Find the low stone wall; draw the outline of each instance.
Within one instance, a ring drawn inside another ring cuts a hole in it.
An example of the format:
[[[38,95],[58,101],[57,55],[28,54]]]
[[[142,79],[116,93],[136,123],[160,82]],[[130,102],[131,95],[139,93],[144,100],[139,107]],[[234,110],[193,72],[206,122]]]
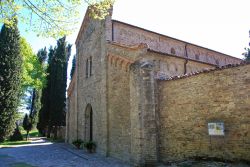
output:
[[[65,140],[66,131],[66,127],[64,126],[59,126],[57,129],[57,139],[60,139]],[[50,138],[54,138],[55,134],[55,130],[53,126],[50,136]]]
[[[228,160],[245,160],[250,161],[250,65],[243,65],[241,66],[213,71],[196,75],[181,79],[166,81],[158,81],[159,85],[159,153],[161,161],[172,161],[181,160],[193,157],[210,157]],[[224,123],[224,135],[220,136],[212,136],[208,134],[208,123],[212,122],[220,122]]]

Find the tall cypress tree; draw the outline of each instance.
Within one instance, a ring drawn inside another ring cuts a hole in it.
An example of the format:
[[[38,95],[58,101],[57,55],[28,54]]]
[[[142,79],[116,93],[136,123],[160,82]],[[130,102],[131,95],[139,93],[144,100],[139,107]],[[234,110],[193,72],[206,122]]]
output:
[[[32,92],[31,102],[30,115],[29,115],[32,125],[35,125],[37,123],[38,119],[38,115],[39,111],[41,108],[41,90],[39,89],[33,89]]]
[[[46,135],[50,138],[50,133],[53,131],[55,139],[57,136],[57,132],[58,126],[65,126],[65,117],[66,97],[67,75],[67,65],[71,52],[71,45],[66,46],[65,36],[57,41],[57,47],[53,49],[52,46],[49,50],[48,58],[47,79],[47,86],[43,89],[41,101],[42,105],[41,109],[39,113],[39,121],[37,127],[42,135]]]
[[[0,99],[1,97],[0,104],[0,141],[2,141],[12,133],[15,127],[15,117],[20,100],[21,90],[21,80],[22,62],[22,58],[20,52],[20,45],[19,38],[20,40],[19,32],[17,26],[17,21],[15,21],[15,25],[9,28],[5,23],[2,27],[0,34]]]
[[[46,88],[45,86],[42,90],[41,103],[41,108],[39,112],[39,115],[37,127],[40,133],[44,136],[46,135],[46,127],[48,126],[50,118],[50,113],[49,109],[50,101],[49,93],[51,86],[51,76],[52,60],[54,57],[55,51],[56,50],[51,47],[49,48],[48,61],[48,67],[46,71],[47,75],[47,81]]]
[[[54,57],[53,57],[51,65],[51,70],[50,77],[54,79],[52,80],[51,78],[51,85],[49,93],[50,97],[49,96],[50,102],[49,109],[50,115],[49,130],[49,134],[52,129],[53,126],[54,128],[54,137],[57,138],[57,130],[58,126],[64,126],[65,124],[65,117],[66,97],[67,76],[67,64],[71,50],[71,45],[66,46],[65,36],[57,41],[57,46]]]
[[[29,114],[25,114],[25,116],[23,120],[23,125],[24,131],[25,129],[27,133],[26,134],[26,140],[28,140],[29,132],[30,132],[32,128],[32,124],[31,119],[28,115]]]
[[[41,64],[44,64],[47,58],[47,50],[45,46],[44,48],[39,50],[37,54],[38,59]]]
[[[75,71],[76,65],[76,56],[75,54],[72,60],[72,66],[70,74],[71,80],[73,76]]]

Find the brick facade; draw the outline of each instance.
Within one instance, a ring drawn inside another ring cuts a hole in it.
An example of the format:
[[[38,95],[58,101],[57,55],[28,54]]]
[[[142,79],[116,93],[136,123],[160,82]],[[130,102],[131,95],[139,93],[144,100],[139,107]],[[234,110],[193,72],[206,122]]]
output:
[[[66,141],[70,143],[76,139],[89,140],[92,134],[92,139],[97,145],[96,151],[100,154],[117,158],[133,164],[152,165],[160,161],[169,161],[182,159],[199,155],[208,157],[212,151],[208,149],[214,150],[214,156],[225,156],[221,153],[216,152],[217,146],[208,144],[205,118],[202,111],[197,111],[201,108],[194,108],[199,100],[205,100],[201,104],[205,113],[215,118],[223,113],[217,111],[216,107],[221,106],[221,111],[225,109],[224,114],[227,115],[227,109],[233,106],[232,102],[227,103],[232,96],[228,96],[228,91],[235,86],[235,81],[216,86],[223,78],[224,70],[209,74],[203,74],[198,77],[194,77],[177,81],[162,81],[177,75],[183,75],[206,69],[213,69],[229,63],[238,64],[241,60],[221,53],[169,37],[113,20],[110,15],[104,20],[100,21],[89,18],[87,11],[76,41],[77,59],[76,71],[68,90],[68,100]],[[232,158],[243,158],[249,150],[241,148],[247,138],[243,142],[236,144],[236,140],[228,140],[239,148],[239,153],[230,153]],[[239,127],[247,129],[242,135],[248,135],[250,125],[246,123]],[[226,121],[240,118],[243,113],[237,117],[232,115],[224,122],[228,129]],[[217,103],[213,105],[213,101],[208,99],[213,97],[218,92]],[[202,87],[205,82],[205,77],[211,85]],[[236,74],[244,80],[247,75]],[[183,105],[179,107],[177,99],[180,99]],[[245,109],[250,108],[247,103],[243,105]],[[91,110],[93,114],[92,120],[89,115]],[[195,149],[198,141],[200,149]],[[212,95],[205,98],[206,93]],[[188,80],[192,80],[190,86]],[[245,89],[248,85],[242,85]],[[172,125],[177,126],[175,130]],[[234,67],[233,71],[238,71]],[[249,160],[249,156],[244,159]],[[217,112],[213,113],[214,108]]]
[[[179,160],[190,157],[214,157],[229,160],[250,160],[250,101],[249,97],[250,87],[249,83],[250,79],[250,65],[246,65],[244,66],[234,67],[222,70],[217,70],[206,73],[203,73],[182,79],[166,81],[158,81],[159,89],[159,113],[160,129],[159,127],[160,151],[161,160],[166,161]],[[208,136],[208,122],[224,122],[225,130],[225,136]]]

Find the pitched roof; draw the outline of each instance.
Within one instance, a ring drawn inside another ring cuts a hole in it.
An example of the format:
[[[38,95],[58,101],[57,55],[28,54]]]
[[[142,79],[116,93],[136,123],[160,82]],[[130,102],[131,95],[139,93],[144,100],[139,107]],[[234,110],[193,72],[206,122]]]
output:
[[[184,59],[190,61],[197,62],[202,64],[206,64],[212,66],[217,67],[217,65],[210,63],[202,61],[197,61],[199,60],[192,59],[188,57],[177,56],[177,55],[167,53],[158,51],[148,48],[147,51],[150,52],[159,54],[168,56],[175,57],[180,59]]]
[[[184,75],[176,76],[172,76],[168,78],[164,79],[158,79],[156,80],[167,81],[174,80],[183,79],[189,77],[195,76],[200,74],[214,72],[212,71],[217,71],[231,68],[243,66],[248,65],[250,65],[250,62],[241,61],[243,62],[239,64],[230,64],[220,67],[218,67],[210,69],[205,69],[201,71],[198,71],[193,73],[189,73]]]

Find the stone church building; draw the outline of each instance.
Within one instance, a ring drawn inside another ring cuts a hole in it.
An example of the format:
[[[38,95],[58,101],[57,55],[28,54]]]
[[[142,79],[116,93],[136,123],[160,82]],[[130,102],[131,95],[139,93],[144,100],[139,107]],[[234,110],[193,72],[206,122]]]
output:
[[[250,65],[237,58],[206,48],[183,41],[112,19],[112,14],[104,20],[95,20],[89,17],[89,11],[87,10],[76,41],[76,69],[68,89],[66,131],[66,142],[70,143],[74,140],[78,139],[94,141],[97,145],[96,152],[103,155],[114,157],[129,163],[140,165],[154,164],[162,162],[176,161],[196,157],[215,157],[220,159],[239,160],[250,160]]]

